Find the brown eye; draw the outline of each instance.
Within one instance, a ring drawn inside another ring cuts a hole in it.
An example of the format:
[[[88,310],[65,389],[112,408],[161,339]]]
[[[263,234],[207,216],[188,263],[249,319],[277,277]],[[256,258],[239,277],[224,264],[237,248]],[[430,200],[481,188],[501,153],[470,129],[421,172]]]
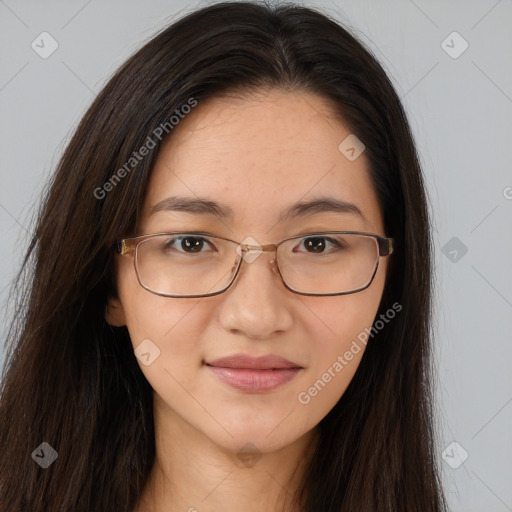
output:
[[[317,236],[313,237],[308,237],[304,239],[302,243],[308,253],[313,254],[322,254],[326,252],[326,247],[333,246],[336,248],[342,248],[343,246],[340,242],[332,238],[323,236]]]
[[[173,237],[165,241],[163,248],[164,252],[165,251],[171,250],[184,253],[193,254],[204,252],[203,248],[210,246],[211,247],[214,245],[206,239],[202,237],[193,236],[189,235],[183,235],[181,236]]]

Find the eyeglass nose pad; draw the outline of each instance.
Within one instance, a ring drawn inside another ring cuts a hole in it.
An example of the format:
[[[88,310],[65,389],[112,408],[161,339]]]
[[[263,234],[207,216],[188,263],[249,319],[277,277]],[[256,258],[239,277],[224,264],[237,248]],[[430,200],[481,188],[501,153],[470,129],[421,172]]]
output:
[[[273,269],[273,270],[278,271],[276,260],[275,256],[274,258],[269,261],[270,264]],[[241,253],[240,256],[240,260],[244,259]],[[232,270],[232,271],[235,270],[236,266],[237,265],[235,265]]]
[[[280,273],[279,269],[277,265],[276,259],[275,258],[271,260],[270,259],[269,263],[273,272],[277,275],[280,275]]]

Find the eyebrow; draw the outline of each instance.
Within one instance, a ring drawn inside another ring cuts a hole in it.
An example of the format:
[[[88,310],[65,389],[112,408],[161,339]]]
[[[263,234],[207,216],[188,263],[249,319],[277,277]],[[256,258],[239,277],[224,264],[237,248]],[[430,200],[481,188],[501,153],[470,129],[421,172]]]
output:
[[[175,196],[171,196],[156,204],[151,208],[150,215],[162,211],[178,211],[198,215],[212,215],[223,220],[231,220],[235,217],[232,208],[227,205],[203,198],[194,198]],[[305,217],[323,213],[354,214],[360,216],[364,221],[366,219],[361,210],[353,203],[330,197],[322,197],[308,201],[304,201],[295,203],[282,212],[278,220],[280,222],[292,218]]]

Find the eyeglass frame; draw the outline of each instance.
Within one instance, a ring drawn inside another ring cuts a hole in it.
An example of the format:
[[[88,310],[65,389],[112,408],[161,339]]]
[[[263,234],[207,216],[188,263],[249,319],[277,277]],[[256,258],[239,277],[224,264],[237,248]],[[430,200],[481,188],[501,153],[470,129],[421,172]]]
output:
[[[353,294],[367,289],[372,283],[377,272],[381,257],[393,255],[395,249],[394,238],[384,237],[373,233],[358,231],[334,231],[314,232],[296,235],[286,238],[275,244],[269,244],[258,246],[241,243],[225,237],[204,232],[183,231],[165,232],[147,234],[121,239],[115,242],[115,251],[122,256],[134,252],[134,266],[139,284],[146,290],[158,296],[180,298],[195,298],[219,295],[231,287],[239,273],[244,254],[251,251],[268,252],[275,252],[275,259],[269,263],[275,263],[279,276],[285,287],[292,292],[300,295],[313,296],[335,296]],[[230,281],[224,288],[218,291],[206,294],[178,295],[159,292],[152,290],[142,283],[137,263],[137,250],[139,245],[147,239],[163,235],[183,235],[202,236],[224,240],[235,244],[240,247],[241,252],[238,257],[236,264],[236,268]],[[378,246],[378,256],[374,271],[367,285],[357,289],[343,292],[323,294],[299,292],[288,285],[282,276],[278,261],[277,250],[282,243],[297,238],[304,238],[314,235],[327,235],[330,234],[350,234],[367,236],[376,239]]]

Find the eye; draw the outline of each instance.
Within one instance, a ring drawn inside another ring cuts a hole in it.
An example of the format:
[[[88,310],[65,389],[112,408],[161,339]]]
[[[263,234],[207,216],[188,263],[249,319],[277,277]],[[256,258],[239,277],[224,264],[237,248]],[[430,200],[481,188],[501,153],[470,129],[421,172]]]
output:
[[[325,254],[328,247],[331,246],[335,249],[340,249],[344,248],[345,244],[341,240],[337,240],[333,238],[319,235],[317,236],[312,236],[304,238],[299,245],[299,246],[303,244],[306,250],[310,254]],[[295,247],[292,251],[297,252]]]
[[[201,250],[208,247],[215,247],[213,243],[206,238],[186,234],[179,236],[173,237],[165,240],[162,249],[165,251],[175,251],[190,254],[194,254],[208,251]],[[174,245],[178,242],[177,246]]]

